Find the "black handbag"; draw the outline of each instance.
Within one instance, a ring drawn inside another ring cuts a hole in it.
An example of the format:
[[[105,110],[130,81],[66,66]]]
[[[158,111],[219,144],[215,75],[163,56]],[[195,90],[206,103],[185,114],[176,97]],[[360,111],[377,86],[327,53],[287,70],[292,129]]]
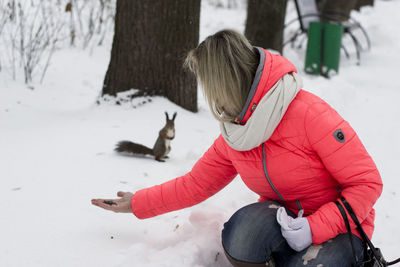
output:
[[[351,232],[350,226],[346,212],[341,203],[336,199],[335,203],[341,213],[345,223],[349,236],[350,241],[352,248],[355,263],[354,266],[377,267],[383,267],[395,264],[400,262],[400,258],[390,262],[387,262],[384,258],[379,248],[375,248],[371,241],[368,237],[364,231],[353,210],[350,204],[346,200],[343,196],[340,199],[355,224],[356,224],[358,232],[359,232],[364,242],[364,259],[358,259],[356,253],[354,246],[352,233]]]

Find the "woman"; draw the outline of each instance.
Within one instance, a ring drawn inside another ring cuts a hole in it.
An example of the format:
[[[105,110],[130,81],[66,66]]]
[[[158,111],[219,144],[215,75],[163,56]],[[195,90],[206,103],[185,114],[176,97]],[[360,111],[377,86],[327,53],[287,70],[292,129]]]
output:
[[[235,266],[318,266],[352,266],[353,254],[342,217],[334,201],[343,196],[351,204],[367,235],[371,237],[374,227],[374,204],[382,190],[382,181],[374,163],[350,125],[328,104],[316,96],[301,89],[302,83],[294,66],[282,56],[274,55],[259,47],[252,47],[245,37],[233,31],[223,30],[207,38],[189,53],[185,63],[201,83],[212,113],[220,122],[221,134],[188,174],[160,185],[138,191],[134,194],[118,192],[119,199],[111,200],[117,205],[106,205],[103,199],[91,200],[94,205],[117,212],[133,212],[140,220],[200,203],[222,189],[238,174],[250,189],[260,195],[259,202],[241,208],[225,224],[222,233],[222,245],[230,262]],[[352,224],[356,254],[360,260],[363,254],[363,244],[354,224]]]

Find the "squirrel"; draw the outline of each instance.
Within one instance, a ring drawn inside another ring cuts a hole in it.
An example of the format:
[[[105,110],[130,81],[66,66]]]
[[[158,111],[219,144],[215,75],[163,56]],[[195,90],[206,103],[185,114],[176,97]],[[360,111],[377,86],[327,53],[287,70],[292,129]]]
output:
[[[134,143],[130,141],[122,141],[118,142],[114,150],[119,153],[123,153],[126,152],[135,154],[146,155],[153,155],[157,161],[161,162],[165,162],[164,158],[168,158],[167,154],[169,153],[171,149],[170,145],[170,141],[174,139],[175,135],[175,130],[174,121],[177,115],[176,111],[173,115],[172,119],[169,119],[169,116],[167,112],[165,112],[166,118],[166,123],[164,127],[159,131],[159,135],[152,149],[140,144]]]

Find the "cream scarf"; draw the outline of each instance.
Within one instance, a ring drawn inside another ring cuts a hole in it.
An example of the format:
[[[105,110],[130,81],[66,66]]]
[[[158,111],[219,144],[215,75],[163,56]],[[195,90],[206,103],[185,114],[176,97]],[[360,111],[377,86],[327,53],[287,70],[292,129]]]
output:
[[[228,145],[234,149],[240,151],[248,151],[260,145],[269,139],[280,122],[290,104],[302,87],[302,81],[299,75],[293,72],[282,77],[268,92],[261,100],[258,104],[255,110],[248,120],[245,125],[241,125],[232,123],[220,123],[220,127],[221,133]]]

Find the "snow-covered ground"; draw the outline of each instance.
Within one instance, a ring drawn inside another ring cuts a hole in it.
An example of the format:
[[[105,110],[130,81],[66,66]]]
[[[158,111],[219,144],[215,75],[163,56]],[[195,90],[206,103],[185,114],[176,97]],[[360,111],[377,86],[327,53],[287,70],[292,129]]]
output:
[[[56,52],[43,84],[36,84],[34,90],[27,89],[22,82],[12,81],[4,72],[0,73],[0,266],[216,266],[229,266],[220,246],[220,233],[223,224],[235,210],[246,204],[256,201],[257,197],[237,178],[217,195],[194,207],[145,220],[139,220],[129,214],[116,214],[105,211],[91,205],[90,199],[94,197],[112,197],[118,190],[132,191],[163,182],[187,172],[219,133],[218,125],[209,113],[202,97],[199,92],[199,112],[195,114],[184,110],[161,97],[154,98],[152,102],[134,109],[130,106],[94,105],[99,94],[109,59],[111,42],[103,47],[95,48],[92,53],[75,49],[67,49]],[[375,8],[365,8],[353,15],[362,22],[372,38],[372,50],[362,55],[361,66],[356,66],[353,60],[342,59],[340,74],[329,80],[319,77],[304,76],[304,88],[320,96],[336,108],[354,127],[378,166],[384,180],[384,191],[376,206],[376,229],[373,240],[389,260],[400,254],[399,207],[400,201],[400,108],[398,104],[400,99],[399,64],[400,60],[398,32],[400,1],[376,1]],[[170,159],[164,164],[148,158],[134,158],[119,156],[113,153],[115,142],[127,138],[151,146],[164,123],[164,111],[178,112],[176,123],[176,139],[172,141]],[[215,9],[202,0],[201,39],[223,27],[244,31],[245,9],[242,5],[235,9]],[[304,52],[287,47],[284,52],[302,73]],[[289,8],[288,19],[295,17],[292,4]],[[134,100],[134,106],[141,100]]]

